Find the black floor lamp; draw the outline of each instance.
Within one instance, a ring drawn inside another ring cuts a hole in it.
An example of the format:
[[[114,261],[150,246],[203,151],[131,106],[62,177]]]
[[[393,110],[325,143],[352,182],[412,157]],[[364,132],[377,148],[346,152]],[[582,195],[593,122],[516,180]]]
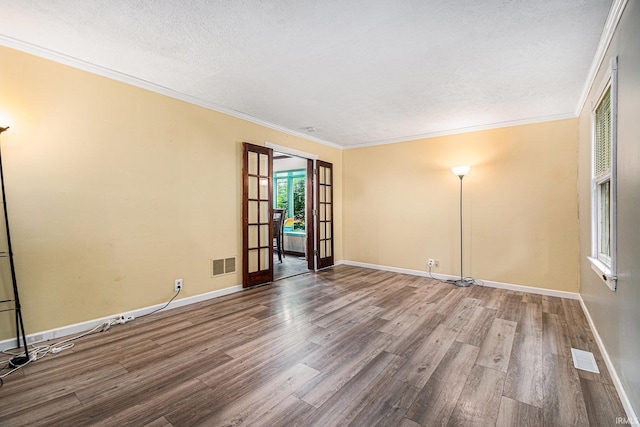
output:
[[[9,258],[14,298],[13,300],[1,301],[0,302],[5,303],[15,302],[13,308],[0,310],[0,312],[15,310],[17,348],[20,347],[20,338],[22,338],[24,349],[24,355],[20,355],[16,356],[10,360],[10,364],[15,367],[21,366],[29,362],[30,359],[22,316],[17,284],[10,233],[5,191],[2,163],[1,144],[0,145],[0,180],[2,195],[2,202],[3,206],[7,240],[7,253],[0,253],[0,257],[5,256]],[[10,128],[8,127],[0,127],[0,134]]]
[[[460,178],[460,198],[459,205],[460,213],[459,211],[460,219],[460,278],[448,280],[448,282],[460,287],[467,287],[471,286],[474,282],[472,278],[465,278],[463,274],[463,186],[462,182],[465,175],[469,173],[470,169],[470,166],[458,166],[452,168],[453,173]]]

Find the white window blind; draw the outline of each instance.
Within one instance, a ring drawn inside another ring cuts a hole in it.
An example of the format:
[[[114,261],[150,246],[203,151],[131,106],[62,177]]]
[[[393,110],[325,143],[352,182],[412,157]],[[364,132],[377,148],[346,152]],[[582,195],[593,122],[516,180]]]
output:
[[[594,165],[594,176],[598,177],[609,172],[611,168],[611,92],[609,87],[602,99],[595,112],[595,142]]]

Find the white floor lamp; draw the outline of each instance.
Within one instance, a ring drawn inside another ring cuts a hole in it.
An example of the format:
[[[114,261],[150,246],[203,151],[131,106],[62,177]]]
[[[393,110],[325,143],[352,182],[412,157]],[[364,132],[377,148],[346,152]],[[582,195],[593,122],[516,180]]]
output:
[[[465,278],[463,274],[463,187],[462,182],[465,175],[469,173],[470,169],[470,166],[458,166],[452,168],[453,173],[460,178],[460,200],[459,204],[460,210],[460,279],[453,279],[446,281],[460,287],[468,287],[472,285],[474,281],[472,278]]]

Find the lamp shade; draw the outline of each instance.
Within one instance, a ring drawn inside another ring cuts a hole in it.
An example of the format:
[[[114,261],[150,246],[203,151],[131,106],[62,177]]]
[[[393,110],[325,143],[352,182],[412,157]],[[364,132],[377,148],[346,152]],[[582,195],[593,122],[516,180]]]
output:
[[[452,168],[453,173],[458,176],[461,177],[462,177],[469,173],[470,169],[470,166],[466,165],[468,166],[457,166]]]

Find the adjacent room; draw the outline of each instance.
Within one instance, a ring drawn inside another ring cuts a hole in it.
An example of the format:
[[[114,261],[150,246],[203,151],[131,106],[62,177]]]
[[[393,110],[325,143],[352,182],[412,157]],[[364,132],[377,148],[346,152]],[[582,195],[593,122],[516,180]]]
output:
[[[281,215],[274,214],[274,280],[283,279],[313,270],[314,266],[309,264],[309,255],[307,251],[307,243],[309,238],[306,225],[308,205],[312,204],[311,194],[307,194],[307,159],[295,156],[290,156],[282,153],[274,152],[273,163],[273,209],[281,209]]]
[[[640,227],[640,103],[640,3],[635,0],[543,0],[532,2],[415,0],[358,2],[265,1],[215,2],[42,1],[4,2],[0,22],[0,176],[3,204],[0,249],[0,425],[13,426],[221,426],[225,425],[304,426],[593,426],[640,425]]]

